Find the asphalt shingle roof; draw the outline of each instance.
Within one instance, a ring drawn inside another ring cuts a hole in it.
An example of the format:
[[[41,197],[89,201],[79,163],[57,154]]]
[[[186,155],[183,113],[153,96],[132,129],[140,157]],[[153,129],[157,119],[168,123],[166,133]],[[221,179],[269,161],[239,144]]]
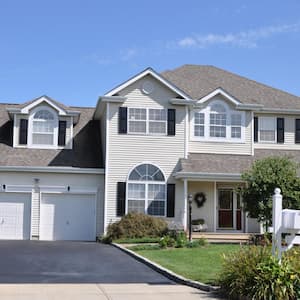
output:
[[[260,149],[256,149],[254,156],[246,155],[224,154],[209,154],[193,153],[189,155],[187,159],[180,159],[180,164],[178,172],[184,172],[193,173],[195,172],[213,174],[240,174],[250,168],[254,161],[264,158],[272,156],[287,157],[293,160],[298,163],[300,163],[299,151],[295,150],[280,150]]]
[[[69,167],[92,168],[102,168],[103,164],[100,140],[100,127],[99,122],[92,119],[93,118],[94,108],[74,108],[70,107],[70,108],[80,112],[80,117],[78,122],[74,127],[74,132],[73,149],[61,149],[63,150],[44,149],[13,148],[12,138],[13,136],[13,122],[9,117],[7,110],[8,107],[16,107],[16,105],[8,104],[0,104],[0,166],[58,166]]]
[[[252,104],[262,104],[265,108],[288,109],[300,109],[300,97],[288,93],[232,73],[212,66],[194,65],[184,65],[178,68],[160,73],[163,77],[172,83],[194,99],[199,99],[207,95],[216,89],[221,88],[234,97],[243,103]]]

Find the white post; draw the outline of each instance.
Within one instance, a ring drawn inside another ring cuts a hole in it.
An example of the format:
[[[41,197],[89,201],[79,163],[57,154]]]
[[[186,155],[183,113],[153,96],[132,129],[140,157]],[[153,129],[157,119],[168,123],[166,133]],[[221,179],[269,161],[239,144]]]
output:
[[[282,220],[282,197],[280,188],[275,188],[273,198],[273,212],[272,221],[273,229],[272,248],[272,252],[273,256],[277,256],[280,260],[281,259],[282,249],[282,236],[281,232]]]

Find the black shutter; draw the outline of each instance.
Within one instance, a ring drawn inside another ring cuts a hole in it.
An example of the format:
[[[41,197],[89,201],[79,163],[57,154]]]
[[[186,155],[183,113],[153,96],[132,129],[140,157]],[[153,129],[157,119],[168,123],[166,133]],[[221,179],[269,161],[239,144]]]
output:
[[[126,134],[127,132],[127,107],[119,107],[119,133],[122,134]]]
[[[26,119],[20,119],[20,123],[19,140],[19,144],[22,145],[26,145],[27,143],[28,127],[28,120]]]
[[[254,117],[254,142],[258,142],[258,117]]]
[[[296,119],[295,122],[295,143],[300,143],[300,119]]]
[[[167,217],[174,217],[175,213],[175,184],[167,184]]]
[[[277,118],[277,143],[284,143],[284,118]]]
[[[118,182],[117,185],[117,216],[122,216],[125,214],[125,210],[126,194],[126,182]]]
[[[168,109],[168,122],[167,131],[168,135],[174,136],[176,132],[176,110],[174,109]]]
[[[66,121],[59,121],[58,138],[58,145],[61,146],[65,146],[66,142],[66,123],[67,125]]]

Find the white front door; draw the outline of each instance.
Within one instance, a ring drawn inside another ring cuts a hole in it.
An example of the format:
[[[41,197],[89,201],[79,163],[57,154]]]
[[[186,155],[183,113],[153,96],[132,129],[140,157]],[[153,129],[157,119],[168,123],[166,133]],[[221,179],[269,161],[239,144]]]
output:
[[[96,202],[95,195],[63,194],[42,194],[40,212],[40,240],[69,240],[92,241],[96,240]]]
[[[17,193],[0,193],[0,239],[30,239],[30,228],[31,206],[31,194]]]

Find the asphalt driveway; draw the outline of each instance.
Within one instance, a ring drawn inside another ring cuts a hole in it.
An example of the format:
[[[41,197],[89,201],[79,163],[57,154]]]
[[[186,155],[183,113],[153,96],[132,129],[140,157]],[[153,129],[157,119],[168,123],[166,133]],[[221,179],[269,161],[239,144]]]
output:
[[[169,285],[174,283],[168,279],[114,247],[97,243],[73,242],[54,242],[32,241],[0,241],[0,284],[3,283],[141,283]]]

